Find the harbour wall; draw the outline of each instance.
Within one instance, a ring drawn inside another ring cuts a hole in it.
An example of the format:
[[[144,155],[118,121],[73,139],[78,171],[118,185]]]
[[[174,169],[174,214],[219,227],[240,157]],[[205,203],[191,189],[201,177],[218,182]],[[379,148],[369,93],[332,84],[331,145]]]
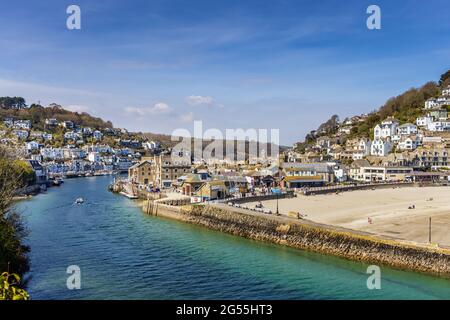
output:
[[[450,250],[442,248],[405,242],[392,239],[382,238],[373,235],[337,227],[318,224],[307,220],[298,220],[275,216],[256,214],[249,214],[236,211],[232,208],[224,208],[208,205],[171,206],[159,203],[144,201],[142,209],[146,214],[161,216],[182,221],[239,236],[251,239],[265,241],[320,253],[332,255],[352,260],[375,264],[387,265],[396,268],[428,273],[450,278]]]

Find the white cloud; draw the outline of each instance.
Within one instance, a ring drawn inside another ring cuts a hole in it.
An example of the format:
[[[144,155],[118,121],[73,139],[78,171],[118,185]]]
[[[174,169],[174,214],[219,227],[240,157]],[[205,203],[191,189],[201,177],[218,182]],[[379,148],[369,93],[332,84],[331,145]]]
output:
[[[136,114],[140,116],[153,115],[167,114],[171,112],[172,108],[167,104],[163,102],[159,102],[150,107],[145,107],[141,108],[137,107],[128,107],[124,110],[128,113],[132,114]]]
[[[212,97],[208,96],[195,95],[191,95],[191,96],[186,97],[186,101],[189,105],[194,106],[213,106],[214,104],[214,100]]]
[[[194,116],[193,112],[189,112],[189,113],[181,115],[180,117],[180,121],[186,123],[192,122],[194,118]]]

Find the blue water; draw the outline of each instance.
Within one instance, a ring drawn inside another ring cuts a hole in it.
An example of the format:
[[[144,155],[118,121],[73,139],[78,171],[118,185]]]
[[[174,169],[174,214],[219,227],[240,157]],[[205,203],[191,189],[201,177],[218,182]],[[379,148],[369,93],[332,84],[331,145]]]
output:
[[[112,177],[93,177],[67,180],[62,187],[52,188],[46,193],[18,205],[30,230],[28,241],[31,247],[31,278],[28,289],[33,299],[450,299],[450,280],[382,267],[381,290],[367,290],[366,264],[246,239],[167,219],[144,215],[133,201],[107,191],[107,186],[111,181]],[[81,269],[81,290],[68,290],[66,284],[66,267],[77,264]],[[74,199],[81,196],[87,201],[82,205],[73,205]]]

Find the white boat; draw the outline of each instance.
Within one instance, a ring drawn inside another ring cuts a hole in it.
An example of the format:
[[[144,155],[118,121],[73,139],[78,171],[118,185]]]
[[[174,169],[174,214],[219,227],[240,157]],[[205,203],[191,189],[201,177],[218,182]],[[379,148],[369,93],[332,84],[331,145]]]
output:
[[[84,203],[84,199],[82,198],[78,198],[75,200],[75,204],[80,204]]]

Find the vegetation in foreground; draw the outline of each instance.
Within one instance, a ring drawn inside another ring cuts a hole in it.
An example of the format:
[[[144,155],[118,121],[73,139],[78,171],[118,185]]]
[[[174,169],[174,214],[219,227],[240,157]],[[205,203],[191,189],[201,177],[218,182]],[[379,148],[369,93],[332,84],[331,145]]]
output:
[[[20,277],[24,275],[29,269],[29,259],[28,257],[29,247],[24,244],[24,239],[27,234],[26,230],[20,216],[14,209],[13,202],[16,191],[30,183],[33,179],[28,167],[13,158],[8,150],[0,147],[0,272],[7,272],[1,274],[0,283],[0,298],[17,298],[24,293],[19,289],[23,286],[23,282]]]

